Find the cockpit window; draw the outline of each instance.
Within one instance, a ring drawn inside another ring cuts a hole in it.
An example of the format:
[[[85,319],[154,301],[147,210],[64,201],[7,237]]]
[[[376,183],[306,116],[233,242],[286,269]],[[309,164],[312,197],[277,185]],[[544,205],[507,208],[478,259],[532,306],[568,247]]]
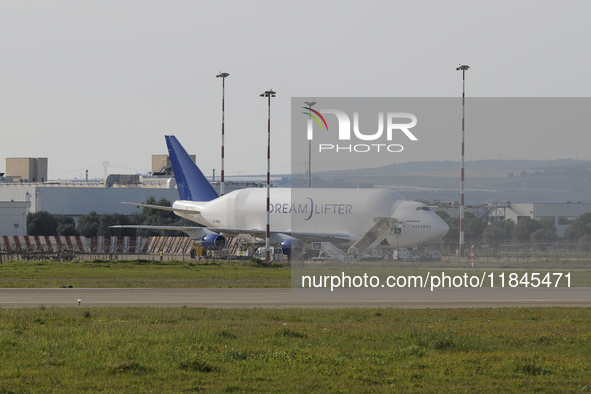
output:
[[[419,210],[427,211],[431,211],[429,207],[425,206],[420,206],[416,208],[417,212]]]

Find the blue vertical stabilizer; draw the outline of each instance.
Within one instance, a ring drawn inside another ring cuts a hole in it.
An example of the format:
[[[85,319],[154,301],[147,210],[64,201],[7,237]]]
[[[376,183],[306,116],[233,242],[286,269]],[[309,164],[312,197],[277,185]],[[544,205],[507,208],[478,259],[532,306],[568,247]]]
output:
[[[218,198],[218,195],[198,167],[192,160],[175,136],[165,136],[172,166],[179,193],[180,199],[190,201],[210,201]]]

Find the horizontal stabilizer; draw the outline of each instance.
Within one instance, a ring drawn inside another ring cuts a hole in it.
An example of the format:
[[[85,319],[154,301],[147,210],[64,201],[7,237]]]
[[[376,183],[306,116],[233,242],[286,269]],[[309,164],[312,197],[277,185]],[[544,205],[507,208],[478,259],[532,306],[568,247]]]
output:
[[[124,202],[122,202],[122,204],[133,205],[140,207],[150,208],[169,211],[183,212],[186,213],[198,214],[201,213],[200,211],[187,209],[181,209],[177,208],[169,207],[154,205],[138,203]]]
[[[181,231],[189,235],[192,239],[197,240],[206,235],[212,233],[212,232],[203,227],[174,226],[161,226],[139,225],[114,225],[109,228],[124,228],[147,229],[160,230]]]

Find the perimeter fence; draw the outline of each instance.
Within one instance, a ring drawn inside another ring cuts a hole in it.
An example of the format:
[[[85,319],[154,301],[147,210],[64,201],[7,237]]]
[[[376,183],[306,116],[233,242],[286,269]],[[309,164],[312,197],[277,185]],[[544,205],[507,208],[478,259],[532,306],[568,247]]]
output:
[[[138,259],[161,260],[193,260],[197,258],[228,260],[248,257],[252,253],[245,251],[245,244],[236,238],[228,238],[226,248],[222,250],[197,252],[190,237],[95,237],[87,238],[79,236],[0,236],[0,263],[10,260],[53,260],[60,261],[106,259],[131,260]],[[542,243],[509,241],[494,243],[478,241],[474,242],[466,241],[464,257],[458,256],[458,242],[441,242],[416,248],[409,254],[413,257],[407,261],[413,263],[424,261],[431,263],[440,262],[443,267],[447,264],[474,265],[493,267],[539,266],[560,267],[567,265],[585,268],[591,267],[591,244],[560,240],[553,242]],[[384,248],[377,254],[379,259],[388,260],[392,257],[391,249]],[[474,256],[473,261],[471,257],[472,251]]]
[[[461,261],[466,259],[471,260],[472,250],[475,264],[497,265],[518,263],[527,265],[531,263],[561,266],[570,263],[577,265],[591,264],[591,244],[586,244],[570,241],[558,241],[545,243],[526,241],[522,242],[512,241],[494,243],[486,242],[472,242],[466,241],[463,258],[458,257],[458,243],[441,243],[428,246],[429,250],[439,248],[441,255],[441,261],[451,263]]]
[[[228,238],[226,248],[222,250],[208,251],[193,248],[193,240],[189,237],[180,237],[176,236],[164,237],[156,236],[148,237],[98,236],[86,238],[79,236],[0,236],[0,263],[11,260],[49,260],[62,261],[103,259],[118,260],[129,260],[142,259],[167,261],[174,260],[193,260],[197,258],[205,258],[228,259],[241,256],[238,249],[238,240],[232,237]]]

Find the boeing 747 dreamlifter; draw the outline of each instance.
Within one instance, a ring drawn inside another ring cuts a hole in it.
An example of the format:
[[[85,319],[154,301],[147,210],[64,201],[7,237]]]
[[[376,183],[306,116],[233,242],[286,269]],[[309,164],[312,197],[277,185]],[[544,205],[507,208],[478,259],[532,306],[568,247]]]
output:
[[[442,238],[448,231],[448,225],[427,206],[419,202],[408,201],[397,192],[384,189],[341,189],[309,188],[305,189],[271,188],[270,193],[270,232],[271,244],[280,244],[286,250],[301,242],[329,242],[341,249],[347,249],[350,255],[361,254],[385,240],[391,247],[404,248],[434,242]],[[253,238],[264,239],[266,231],[266,189],[248,188],[234,191],[219,197],[203,174],[174,136],[165,136],[180,197],[171,207],[165,207],[134,203],[127,204],[159,209],[172,210],[179,216],[195,222],[205,227],[114,226],[180,230],[188,234],[204,248],[214,250],[222,249],[225,245],[225,236],[233,236],[248,240]]]

